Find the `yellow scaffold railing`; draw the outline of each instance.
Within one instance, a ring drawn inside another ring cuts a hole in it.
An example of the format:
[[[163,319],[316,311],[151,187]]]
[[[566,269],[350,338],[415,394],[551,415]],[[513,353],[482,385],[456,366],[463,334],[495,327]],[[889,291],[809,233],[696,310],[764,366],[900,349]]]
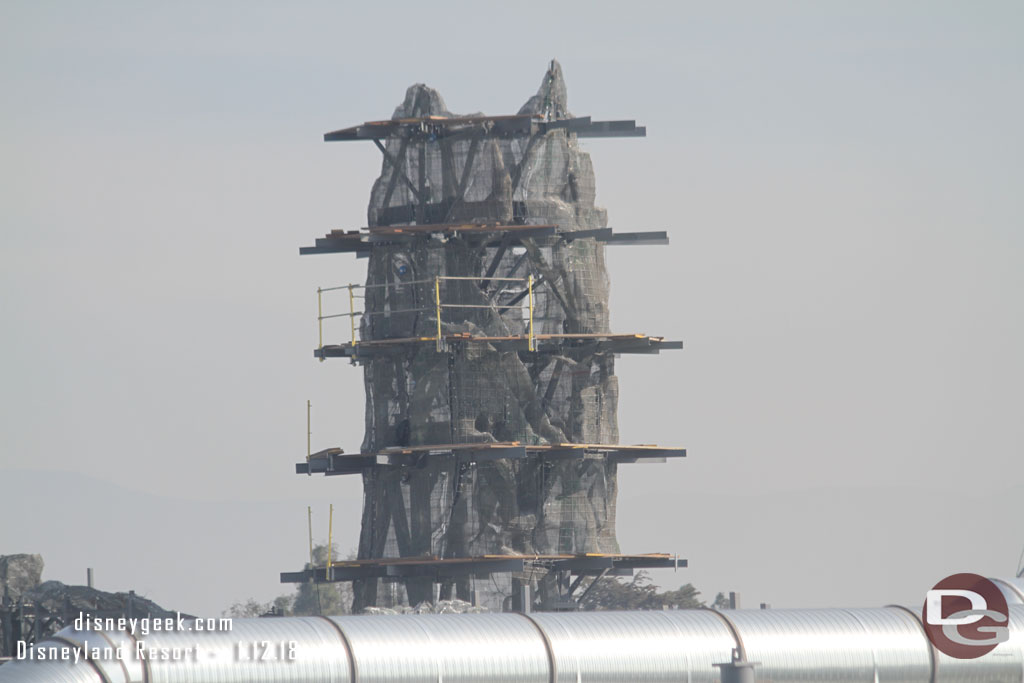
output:
[[[323,361],[324,336],[323,321],[334,318],[346,317],[350,318],[350,344],[354,348],[358,346],[356,316],[395,314],[433,311],[436,325],[434,336],[423,339],[433,339],[439,352],[444,349],[444,338],[442,328],[442,310],[455,308],[508,309],[517,303],[504,305],[492,303],[482,304],[446,303],[442,301],[442,283],[448,281],[465,281],[515,283],[525,284],[525,291],[521,290],[519,294],[520,300],[524,294],[527,300],[528,350],[532,352],[535,348],[534,315],[534,278],[532,274],[525,278],[515,278],[455,276],[438,276],[432,279],[370,285],[351,284],[317,289],[318,323],[318,341],[319,359]],[[386,311],[368,312],[364,310],[356,310],[356,298],[365,299],[365,295],[357,294],[355,290],[407,286],[412,285],[433,285],[433,305],[425,308],[390,309]],[[349,312],[324,315],[323,293],[341,290],[348,290]]]

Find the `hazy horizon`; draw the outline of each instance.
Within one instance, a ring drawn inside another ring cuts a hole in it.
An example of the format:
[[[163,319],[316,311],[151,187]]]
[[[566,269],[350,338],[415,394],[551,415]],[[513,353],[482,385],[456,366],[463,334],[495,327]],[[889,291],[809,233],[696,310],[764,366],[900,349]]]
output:
[[[369,190],[382,162],[372,143],[322,143],[323,132],[390,115],[410,84],[437,87],[452,112],[512,113],[535,92],[551,57],[562,62],[572,113],[602,119],[632,118],[649,129],[646,139],[585,141],[595,167],[599,203],[617,230],[668,230],[669,247],[609,247],[612,329],[683,339],[685,350],[617,360],[621,442],[685,446],[686,460],[620,468],[617,535],[624,552],[673,552],[691,561],[690,570],[652,573],[661,586],[692,583],[710,600],[717,591],[739,590],[746,606],[854,606],[918,601],[937,580],[955,571],[1010,576],[1021,554],[1024,420],[1024,229],[1024,91],[1024,7],[1016,3],[828,3],[530,4],[497,14],[474,4],[354,6],[326,3],[10,3],[0,9],[3,92],[2,319],[0,442],[0,554],[42,552],[49,578],[80,584],[91,565],[103,590],[135,589],[172,608],[213,613],[250,596],[266,602],[286,590],[277,574],[301,568],[307,551],[306,505],[314,505],[322,541],[330,502],[340,549],[356,545],[362,487],[357,477],[298,477],[292,466],[306,454],[306,399],[313,402],[313,447],[358,450],[363,428],[363,372],[342,362],[316,363],[316,287],[362,281],[366,263],[346,255],[299,257],[298,248],[333,229],[365,226]]]

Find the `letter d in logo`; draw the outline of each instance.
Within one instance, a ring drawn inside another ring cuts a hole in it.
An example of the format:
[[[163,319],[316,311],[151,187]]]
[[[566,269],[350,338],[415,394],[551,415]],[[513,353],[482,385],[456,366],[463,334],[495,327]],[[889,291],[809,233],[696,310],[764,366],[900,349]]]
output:
[[[984,616],[980,613],[988,608],[987,600],[980,594],[971,590],[953,589],[934,589],[928,591],[926,595],[926,619],[928,624],[937,625],[965,625],[975,623],[981,620]],[[971,604],[970,610],[960,611],[957,615],[967,613],[968,616],[957,617],[953,615],[946,618],[941,617],[943,597],[960,597],[968,599]]]

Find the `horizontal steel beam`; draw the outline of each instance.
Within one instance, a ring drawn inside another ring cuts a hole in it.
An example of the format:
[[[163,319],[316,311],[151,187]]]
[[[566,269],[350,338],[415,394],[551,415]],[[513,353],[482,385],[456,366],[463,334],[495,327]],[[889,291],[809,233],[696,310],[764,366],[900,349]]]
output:
[[[499,137],[544,134],[557,130],[563,130],[581,137],[642,137],[646,135],[646,127],[637,127],[634,120],[592,121],[590,116],[548,121],[538,120],[535,114],[517,115],[461,117],[428,117],[413,119],[369,122],[359,125],[326,133],[323,137],[326,142],[368,140],[378,141],[390,138],[404,138],[427,141],[432,141],[442,138],[464,138],[470,135],[479,135]]]

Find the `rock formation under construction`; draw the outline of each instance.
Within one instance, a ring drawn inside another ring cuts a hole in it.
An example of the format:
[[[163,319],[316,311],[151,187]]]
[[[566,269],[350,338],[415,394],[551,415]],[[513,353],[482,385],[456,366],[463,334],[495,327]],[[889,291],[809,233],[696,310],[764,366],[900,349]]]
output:
[[[322,290],[343,295],[341,318],[351,318],[351,339],[338,345],[321,342],[318,357],[343,356],[363,366],[366,396],[365,433],[359,454],[348,455],[335,448],[317,453],[300,472],[361,473],[365,490],[358,560],[366,563],[389,558],[432,558],[439,561],[471,558],[537,556],[619,555],[614,526],[618,462],[683,452],[618,446],[616,354],[682,346],[644,335],[612,335],[609,325],[609,284],[604,255],[606,243],[665,243],[664,233],[615,233],[607,228],[607,212],[595,206],[595,177],[590,155],[580,149],[579,137],[644,136],[632,121],[597,122],[570,115],[560,66],[553,61],[538,91],[514,116],[452,115],[437,92],[421,84],[411,86],[390,120],[371,122],[325,135],[326,140],[372,140],[383,154],[383,167],[371,191],[366,230],[332,232],[304,253],[350,251],[369,258],[366,284]],[[511,578],[550,598],[558,592],[556,573],[538,567],[471,585],[474,572],[411,571],[355,574],[355,608],[456,597],[500,608],[511,592]],[[333,316],[329,307],[321,308],[321,324]],[[382,577],[389,586],[387,598],[380,594]]]

